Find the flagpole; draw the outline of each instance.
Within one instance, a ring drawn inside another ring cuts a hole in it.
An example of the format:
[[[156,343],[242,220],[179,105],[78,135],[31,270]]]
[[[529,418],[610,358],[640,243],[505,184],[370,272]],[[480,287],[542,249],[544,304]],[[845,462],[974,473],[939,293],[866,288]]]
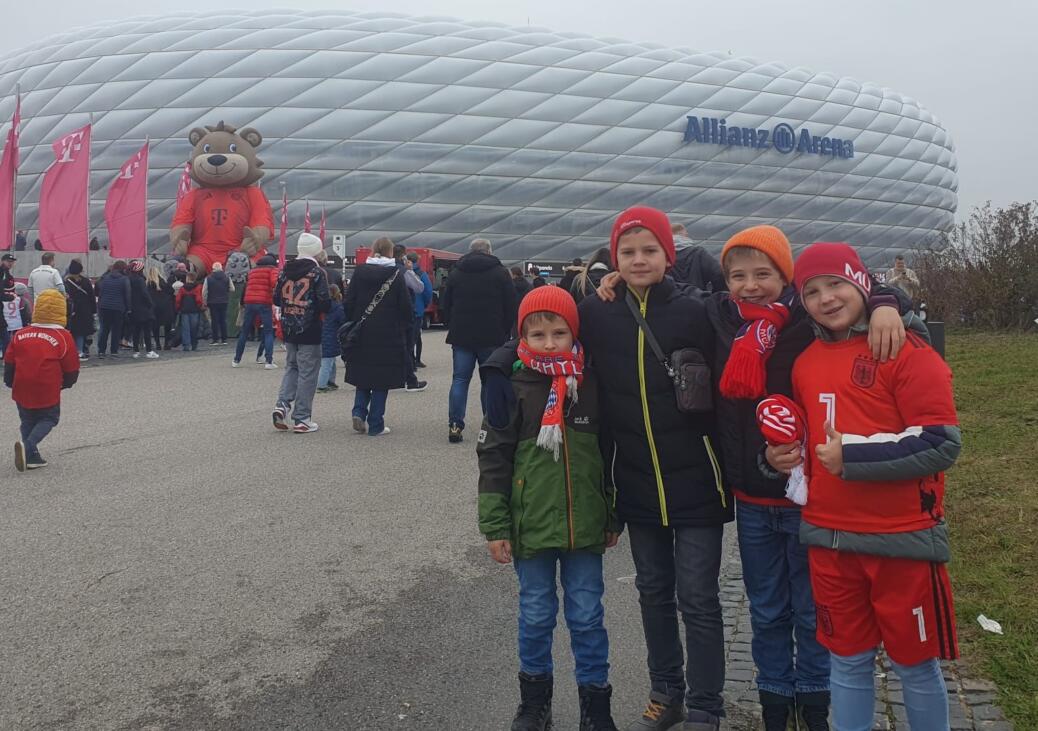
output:
[[[145,144],[144,186],[145,198],[145,209],[144,213],[145,217],[144,245],[144,258],[147,259],[148,253],[149,210],[148,183],[148,178],[150,162],[150,135],[147,134]]]
[[[17,179],[18,162],[21,162],[17,158],[18,152],[17,148],[11,152],[15,155],[15,163],[11,175],[12,204],[11,221],[11,228],[10,235],[11,249],[14,250],[16,237],[17,225],[17,195],[16,191]],[[18,120],[11,119],[20,123],[20,82],[15,87],[16,95],[16,115]],[[14,140],[18,142],[18,129],[15,130]]]
[[[90,142],[87,145],[86,153],[87,157],[86,168],[86,229],[85,238],[87,239],[86,246],[86,250],[89,251],[90,230],[90,207],[91,203],[90,180],[90,156],[93,134],[93,113],[89,113],[88,117],[89,133],[88,138]],[[109,252],[112,243],[109,240]]]

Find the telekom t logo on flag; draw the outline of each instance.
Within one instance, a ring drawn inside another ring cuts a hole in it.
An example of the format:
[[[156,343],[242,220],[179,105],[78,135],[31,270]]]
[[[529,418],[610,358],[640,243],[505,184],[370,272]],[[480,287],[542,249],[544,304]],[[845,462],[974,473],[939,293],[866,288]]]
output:
[[[66,163],[75,161],[75,154],[82,150],[85,133],[81,130],[72,133],[64,137],[60,140],[61,152],[56,161],[58,163]]]
[[[140,168],[142,161],[142,154],[138,153],[135,157],[127,162],[120,171],[119,179],[126,180],[131,180],[134,176],[135,172]]]

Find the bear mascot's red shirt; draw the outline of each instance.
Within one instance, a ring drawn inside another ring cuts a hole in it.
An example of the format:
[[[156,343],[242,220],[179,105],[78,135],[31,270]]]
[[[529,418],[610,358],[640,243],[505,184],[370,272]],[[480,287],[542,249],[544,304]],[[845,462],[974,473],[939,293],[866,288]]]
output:
[[[186,254],[197,256],[204,262],[206,271],[211,271],[213,262],[226,262],[227,255],[241,246],[242,231],[244,227],[265,227],[270,230],[274,230],[272,209],[265,195],[258,186],[231,188],[193,188],[179,203],[171,226],[188,225],[193,226],[190,246]],[[267,252],[263,248],[255,257],[261,256]]]

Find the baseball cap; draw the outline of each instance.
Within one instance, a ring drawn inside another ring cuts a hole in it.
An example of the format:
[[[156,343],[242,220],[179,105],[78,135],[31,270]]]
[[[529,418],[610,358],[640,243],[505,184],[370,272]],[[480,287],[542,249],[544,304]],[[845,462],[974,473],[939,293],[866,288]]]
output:
[[[5,261],[15,261],[17,260],[15,256],[9,253],[4,253],[0,259],[0,260]]]

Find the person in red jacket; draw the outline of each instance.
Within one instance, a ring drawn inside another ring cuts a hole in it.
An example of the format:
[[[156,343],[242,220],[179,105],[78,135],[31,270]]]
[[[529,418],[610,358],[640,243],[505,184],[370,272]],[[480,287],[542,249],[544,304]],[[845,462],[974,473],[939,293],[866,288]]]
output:
[[[853,247],[840,243],[820,243],[809,246],[795,262],[795,284],[819,337],[795,360],[792,395],[806,415],[805,473],[808,478],[808,498],[802,513],[801,540],[808,545],[819,642],[831,651],[832,716],[837,729],[870,729],[873,715],[875,654],[881,642],[901,680],[910,727],[915,731],[949,728],[947,695],[938,659],[954,659],[958,655],[952,593],[946,566],[951,554],[944,514],[944,471],[954,463],[962,446],[953,396],[951,371],[937,353],[911,331],[898,359],[881,363],[872,356],[867,339],[867,301],[872,281]],[[799,443],[766,449],[766,458],[775,468],[787,472],[801,461]]]
[[[21,438],[14,446],[16,469],[20,472],[45,466],[46,462],[39,453],[38,445],[60,421],[60,391],[69,388],[77,382],[80,366],[78,350],[71,334],[65,327],[67,320],[67,307],[64,295],[54,289],[43,291],[37,298],[31,325],[21,328],[13,335],[4,358],[4,384],[12,390],[12,398],[16,402],[21,424]]]
[[[203,288],[197,281],[197,275],[193,272],[188,272],[184,286],[177,290],[175,301],[175,308],[179,316],[179,325],[182,347],[185,352],[189,350],[194,351],[198,350],[198,336],[201,313],[206,309],[203,296]]]
[[[257,267],[249,272],[242,296],[242,303],[244,307],[243,325],[240,329],[234,357],[232,361],[232,367],[239,367],[246,345],[248,332],[252,323],[258,318],[261,323],[263,340],[261,349],[266,355],[266,369],[278,368],[273,362],[274,341],[272,316],[273,294],[279,274],[274,256],[266,255],[257,260]]]

